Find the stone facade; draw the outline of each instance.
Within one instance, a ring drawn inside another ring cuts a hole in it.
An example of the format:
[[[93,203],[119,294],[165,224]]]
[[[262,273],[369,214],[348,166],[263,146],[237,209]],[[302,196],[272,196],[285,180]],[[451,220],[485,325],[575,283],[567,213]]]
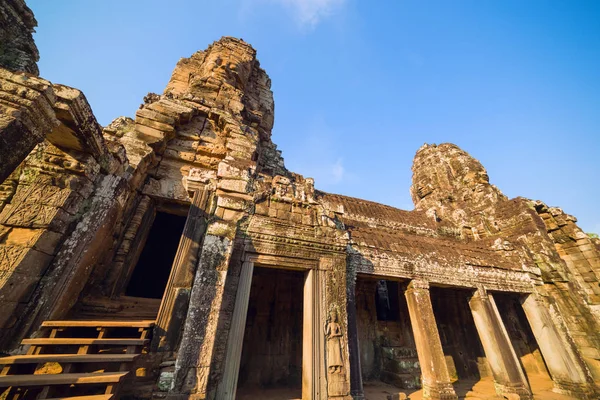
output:
[[[129,318],[151,315],[156,321],[152,345],[145,364],[155,385],[150,392],[130,386],[136,397],[229,399],[248,386],[295,386],[303,399],[365,399],[364,381],[381,380],[406,391],[422,388],[423,398],[454,399],[462,396],[452,384],[463,379],[492,378],[497,395],[527,399],[536,394],[532,376],[540,373],[552,380],[556,391],[577,398],[597,398],[600,361],[600,241],[588,237],[576,226],[576,219],[542,203],[522,198],[508,199],[489,180],[483,165],[453,144],[424,145],[415,154],[411,192],[416,209],[409,211],[317,190],[313,180],[287,170],[270,134],[274,123],[274,105],[270,79],[257,61],[255,49],[240,39],[225,37],[178,63],[163,94],[147,94],[133,119],[122,117],[101,128],[81,91],[36,77],[37,51],[30,37],[35,21],[31,12],[20,0],[0,2],[1,36],[10,39],[0,60],[0,306],[0,348],[5,352],[19,351],[19,342],[45,320],[93,317],[118,318],[130,303]],[[131,300],[127,289],[158,212],[187,218],[172,263],[162,267],[171,270],[160,301]]]

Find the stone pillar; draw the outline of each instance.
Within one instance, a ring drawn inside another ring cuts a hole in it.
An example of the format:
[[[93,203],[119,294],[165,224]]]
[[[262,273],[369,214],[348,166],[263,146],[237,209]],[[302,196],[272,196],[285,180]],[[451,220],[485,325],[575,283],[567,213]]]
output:
[[[254,266],[252,262],[246,261],[242,265],[232,319],[228,337],[223,378],[217,392],[217,399],[224,400],[235,399],[237,387],[246,321],[252,280]]]
[[[318,270],[308,270],[305,277],[303,301],[303,333],[302,356],[302,400],[320,399],[321,386],[320,383],[320,372],[319,363],[323,356],[323,352],[321,340],[320,319],[319,289],[318,274]]]
[[[231,238],[235,233],[235,225],[227,226],[219,220],[209,224],[203,243],[197,270],[192,289],[181,342],[178,349],[173,378],[167,399],[180,399],[184,397],[191,397],[197,399],[215,399],[217,386],[215,371],[222,359],[216,359],[215,354],[222,350],[216,344],[221,341],[218,336],[220,332],[219,323],[223,318],[223,303],[225,288],[227,284],[228,270],[241,261],[235,258],[234,243]],[[228,232],[227,236],[219,235]]]
[[[350,393],[354,400],[364,400],[364,393],[360,360],[360,350],[357,325],[356,304],[356,277],[349,278],[347,288],[347,303],[348,325],[349,366],[350,370]]]
[[[561,330],[558,325],[558,318],[553,318],[543,297],[535,293],[524,296],[521,302],[526,315],[545,362],[557,390],[568,394],[575,395],[579,398],[585,398],[590,391],[585,365],[568,339],[561,334]]]
[[[152,347],[154,351],[173,351],[177,346],[183,326],[190,298],[192,285],[197,266],[199,249],[206,229],[206,215],[205,210],[211,193],[205,188],[197,188],[193,193],[192,202],[172,267],[168,282],[160,306],[154,331]]]
[[[405,291],[411,323],[422,373],[423,399],[458,399],[451,383],[433,311],[429,290],[428,282],[417,280],[412,280]]]
[[[502,321],[493,298],[481,287],[473,295],[469,301],[474,320],[486,357],[494,378],[496,391],[501,396],[513,393],[518,394],[521,399],[532,399],[530,389],[507,332]]]

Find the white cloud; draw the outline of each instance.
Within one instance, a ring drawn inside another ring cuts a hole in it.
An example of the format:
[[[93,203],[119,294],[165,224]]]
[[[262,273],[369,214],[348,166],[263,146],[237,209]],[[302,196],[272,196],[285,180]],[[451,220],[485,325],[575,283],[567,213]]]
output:
[[[311,28],[315,26],[323,19],[333,14],[343,6],[346,0],[272,0],[273,2],[278,3],[286,7],[292,12],[294,17],[301,26]]]
[[[332,165],[331,172],[333,179],[334,182],[337,183],[341,182],[343,179],[345,174],[345,170],[341,158],[337,158],[339,159]]]

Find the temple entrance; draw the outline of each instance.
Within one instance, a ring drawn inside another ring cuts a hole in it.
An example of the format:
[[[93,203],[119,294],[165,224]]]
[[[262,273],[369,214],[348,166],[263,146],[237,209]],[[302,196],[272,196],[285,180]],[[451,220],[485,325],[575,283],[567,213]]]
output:
[[[518,359],[534,394],[544,391],[552,390],[553,384],[538,345],[521,304],[521,295],[517,293],[508,293],[494,292],[493,296],[500,315]]]
[[[144,247],[132,274],[125,291],[125,295],[135,297],[157,299],[161,299],[168,281],[172,266],[186,221],[186,217],[162,212],[157,212]]]
[[[388,280],[377,280],[372,278],[358,277],[356,285],[356,296],[357,324],[362,374],[366,398],[385,398],[384,393],[402,392],[410,393],[421,388],[421,372],[402,283]]]
[[[472,294],[472,290],[464,290],[451,288],[431,287],[430,292],[432,305],[449,374],[455,388],[456,393],[459,397],[464,396],[469,392],[477,392],[494,394],[493,378],[488,366],[483,347],[478,334],[469,304],[469,300]]]
[[[277,269],[254,267],[250,292],[239,373],[236,399],[302,399],[303,319],[305,272]]]

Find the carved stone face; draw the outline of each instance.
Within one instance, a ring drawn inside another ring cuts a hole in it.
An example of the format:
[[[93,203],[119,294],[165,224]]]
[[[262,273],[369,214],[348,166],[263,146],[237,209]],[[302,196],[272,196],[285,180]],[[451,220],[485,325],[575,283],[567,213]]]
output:
[[[329,313],[331,321],[334,322],[338,322],[338,318],[337,313],[335,310],[331,310]]]

